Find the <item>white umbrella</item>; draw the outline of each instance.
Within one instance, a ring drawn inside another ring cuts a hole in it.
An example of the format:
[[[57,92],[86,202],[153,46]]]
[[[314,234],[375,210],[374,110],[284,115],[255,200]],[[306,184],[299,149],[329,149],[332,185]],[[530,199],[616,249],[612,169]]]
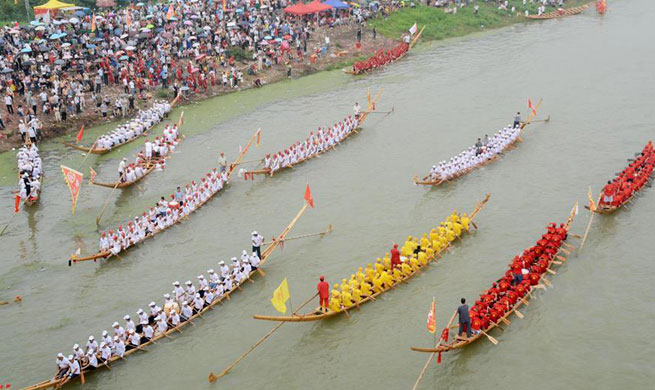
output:
[[[44,31],[45,29],[45,27],[43,26],[39,26],[34,29],[37,31]]]
[[[79,23],[80,20],[78,18],[74,17],[69,20],[72,23]]]
[[[71,44],[67,42],[65,43],[64,43],[60,46],[64,48],[71,46]]]
[[[127,46],[126,45],[125,50],[127,50],[132,51],[137,49],[133,46]]]

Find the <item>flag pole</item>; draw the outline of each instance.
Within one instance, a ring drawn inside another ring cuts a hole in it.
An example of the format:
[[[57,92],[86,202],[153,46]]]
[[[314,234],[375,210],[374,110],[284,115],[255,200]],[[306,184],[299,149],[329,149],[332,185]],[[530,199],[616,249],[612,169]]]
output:
[[[97,216],[96,221],[97,226],[99,226],[101,218],[104,213],[109,201],[112,197],[119,184],[121,183],[123,178],[125,174],[125,172],[123,172],[121,176],[113,188],[109,196],[105,202],[100,214]]]
[[[214,383],[215,381],[224,376],[242,360],[249,354],[258,346],[264,342],[267,339],[286,322],[282,321],[273,328],[264,336],[260,339],[253,345],[242,355],[228,366],[227,368],[217,375],[211,372],[208,379],[210,383]],[[294,315],[301,309],[313,300],[318,294],[318,292],[311,297],[311,298],[304,302],[301,306],[297,308],[296,312],[291,313]]]

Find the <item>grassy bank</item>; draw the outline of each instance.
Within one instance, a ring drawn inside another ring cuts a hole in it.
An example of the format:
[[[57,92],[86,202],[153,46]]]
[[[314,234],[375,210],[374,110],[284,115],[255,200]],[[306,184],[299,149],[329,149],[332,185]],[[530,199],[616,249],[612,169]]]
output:
[[[407,8],[394,12],[385,19],[381,18],[371,21],[371,27],[375,26],[378,32],[388,37],[397,39],[406,32],[416,21],[419,27],[426,26],[422,39],[427,40],[436,40],[460,36],[493,28],[503,27],[515,23],[529,21],[523,16],[526,9],[531,14],[537,14],[537,4],[529,2],[524,6],[522,0],[509,0],[509,10],[499,10],[495,2],[474,1],[470,6],[458,9],[456,14],[446,14],[443,8],[437,8],[421,5],[414,8]],[[569,8],[588,3],[590,0],[567,0],[565,7]],[[475,15],[473,5],[479,5],[479,11]],[[556,9],[548,6],[546,13]],[[512,6],[516,7],[515,13],[511,13]]]

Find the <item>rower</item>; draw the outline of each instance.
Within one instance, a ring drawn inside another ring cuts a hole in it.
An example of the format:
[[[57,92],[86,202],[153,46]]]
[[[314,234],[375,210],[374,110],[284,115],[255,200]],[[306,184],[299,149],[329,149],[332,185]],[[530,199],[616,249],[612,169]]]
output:
[[[252,248],[253,252],[256,252],[258,257],[261,259],[261,252],[260,248],[264,240],[264,237],[258,234],[257,231],[253,231],[252,234]]]
[[[124,178],[127,165],[127,158],[124,157],[120,162],[118,168],[119,180],[121,180],[121,182],[125,181]]]
[[[135,324],[131,319],[129,315],[125,315],[124,318],[124,319],[126,322],[125,330],[128,331],[134,331],[136,328]]]
[[[190,319],[192,315],[192,311],[187,302],[183,300],[182,305],[182,307],[180,317],[182,322],[184,322]]]
[[[258,257],[257,252],[253,251],[253,252],[249,259],[250,264],[252,269],[255,270],[259,267],[260,261],[261,261],[259,255]]]
[[[139,333],[130,331],[129,334],[128,340],[128,344],[126,346],[126,350],[128,351],[135,348],[139,346],[141,341],[141,337]]]
[[[148,342],[154,337],[154,330],[150,324],[148,324],[144,327],[143,334],[143,335],[140,341],[141,344]]]
[[[69,361],[68,380],[72,379],[80,375],[80,372],[81,368],[79,362],[75,359],[74,359],[73,355],[69,355],[68,358]]]
[[[58,369],[57,373],[55,377],[59,379],[63,377],[68,373],[70,365],[70,361],[61,353],[58,353],[57,357],[56,362]]]
[[[466,331],[468,339],[472,337],[471,328],[471,322],[469,314],[469,308],[467,304],[465,298],[461,298],[461,306],[458,307],[457,312],[459,316],[459,327],[458,336],[460,336]]]
[[[320,305],[320,312],[326,313],[328,310],[330,291],[329,292],[330,287],[329,283],[324,280],[324,276],[320,276],[320,280],[317,285],[317,289],[319,297]]]
[[[220,170],[221,173],[225,171],[226,171],[227,165],[227,161],[223,151],[221,152],[218,159]]]
[[[125,345],[122,339],[117,336],[115,336],[113,342],[114,340],[114,354],[122,358],[124,354],[126,349]]]
[[[100,358],[103,363],[106,363],[111,357],[111,350],[109,346],[104,342],[103,341],[100,345],[100,351],[101,355]]]
[[[354,113],[355,117],[355,120],[359,120],[361,113],[361,107],[358,102],[356,102],[353,108]]]
[[[92,335],[91,336],[90,335],[86,344],[87,351],[92,349],[97,351],[98,349],[98,344],[97,342]]]
[[[138,309],[137,313],[139,318],[139,325],[136,326],[136,331],[137,333],[141,333],[143,332],[143,328],[148,324],[148,317],[146,313],[141,309]]]

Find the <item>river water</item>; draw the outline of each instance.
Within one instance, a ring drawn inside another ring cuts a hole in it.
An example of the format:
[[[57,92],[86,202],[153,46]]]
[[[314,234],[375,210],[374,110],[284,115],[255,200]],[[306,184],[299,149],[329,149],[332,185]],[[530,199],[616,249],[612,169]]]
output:
[[[385,89],[378,110],[394,109],[394,115],[371,115],[361,132],[334,151],[275,177],[246,182],[235,177],[231,186],[190,219],[108,263],[67,265],[67,257],[81,246],[83,253],[93,253],[97,238],[95,219],[110,189],[83,186],[75,216],[71,214],[69,194],[59,169],[60,163],[87,172],[91,164],[103,179],[114,179],[118,160],[124,155],[133,156],[141,141],[105,156],[84,157],[54,141],[41,146],[46,175],[41,203],[20,213],[0,241],[0,300],[22,295],[24,302],[1,307],[0,382],[23,386],[51,377],[57,352],[70,353],[73,343],[83,344],[90,333],[94,335],[154,300],[160,303],[174,280],[189,280],[246,249],[253,228],[268,237],[281,231],[301,206],[305,184],[310,183],[316,203],[301,219],[291,235],[316,232],[333,223],[335,230],[330,236],[288,242],[265,266],[266,275],[182,333],[87,378],[86,389],[151,388],[231,388],[296,389],[369,388],[406,389],[412,386],[428,355],[411,352],[409,346],[430,346],[431,338],[424,325],[431,298],[436,296],[438,328],[443,327],[462,296],[473,299],[504,271],[513,255],[535,242],[549,221],[563,221],[576,201],[582,202],[572,231],[582,235],[590,214],[582,208],[590,184],[595,193],[652,137],[655,53],[653,47],[655,7],[647,0],[612,3],[608,15],[599,18],[592,9],[577,17],[515,26],[460,39],[419,46],[404,60],[370,76],[355,78],[333,71],[218,98],[174,110],[172,119],[185,110],[184,139],[166,168],[112,198],[100,225],[113,228],[181,185],[211,170],[220,151],[233,158],[257,128],[262,127],[262,146],[249,153],[247,161],[290,144],[318,126],[329,124],[351,112],[354,101],[364,102],[367,90]],[[433,389],[494,387],[634,389],[651,388],[655,376],[652,338],[641,336],[655,325],[653,242],[654,192],[647,188],[629,209],[595,219],[585,250],[557,269],[552,288],[540,292],[504,332],[494,331],[497,347],[482,339],[460,352],[445,354],[442,365],[431,365],[420,388]],[[480,229],[418,277],[347,317],[316,323],[287,324],[217,384],[207,384],[209,371],[219,372],[275,324],[251,320],[252,314],[274,314],[269,299],[274,288],[287,277],[294,306],[313,294],[320,273],[335,283],[389,250],[392,242],[427,231],[455,209],[469,211],[489,191],[493,197],[477,219]],[[434,189],[413,186],[410,178],[510,122],[517,109],[526,112],[526,99],[544,97],[538,117],[552,116],[550,122],[529,125],[522,144],[496,162],[453,183]],[[2,199],[0,220],[10,220],[16,158],[10,153],[1,155]],[[88,140],[108,129],[107,125],[87,130]]]

